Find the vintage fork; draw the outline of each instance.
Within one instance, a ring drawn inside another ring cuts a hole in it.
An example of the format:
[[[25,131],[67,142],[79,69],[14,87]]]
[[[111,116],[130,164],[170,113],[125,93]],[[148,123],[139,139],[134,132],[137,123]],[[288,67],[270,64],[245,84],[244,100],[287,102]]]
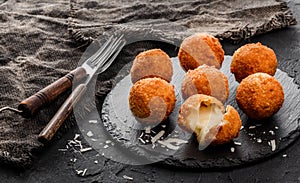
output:
[[[99,74],[107,69],[115,59],[125,44],[125,40],[122,40],[123,36],[117,38],[113,38],[109,39],[109,42],[106,42],[102,52],[103,53],[94,57],[96,58],[89,60],[90,64],[95,65],[96,70],[90,71],[86,70],[89,75],[85,81],[85,82],[77,86],[75,89],[67,99],[39,135],[38,139],[42,142],[46,142],[51,140],[54,135],[65,120],[71,113],[73,110],[73,108],[80,99],[85,92],[88,84],[91,80],[95,74]],[[87,61],[85,64],[89,64]]]

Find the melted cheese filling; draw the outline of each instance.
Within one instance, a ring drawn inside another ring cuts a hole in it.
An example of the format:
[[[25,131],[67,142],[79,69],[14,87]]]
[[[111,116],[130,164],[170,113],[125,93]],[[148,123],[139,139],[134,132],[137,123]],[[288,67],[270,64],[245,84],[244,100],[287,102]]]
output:
[[[199,144],[199,148],[203,149],[204,148],[208,146],[215,138],[218,132],[219,127],[222,125],[222,122],[224,114],[222,110],[215,104],[210,104],[202,103],[197,106],[193,108],[189,116],[188,115],[188,119],[190,126],[190,128],[196,133]]]

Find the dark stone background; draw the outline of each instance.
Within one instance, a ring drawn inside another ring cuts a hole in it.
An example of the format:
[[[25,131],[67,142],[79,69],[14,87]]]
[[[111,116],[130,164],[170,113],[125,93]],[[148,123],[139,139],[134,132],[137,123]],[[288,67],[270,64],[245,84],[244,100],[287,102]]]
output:
[[[70,158],[74,158],[74,154],[70,152],[62,152],[57,150],[61,148],[65,148],[68,139],[72,139],[75,133],[79,133],[78,128],[71,128],[68,132],[61,140],[55,142],[45,149],[41,156],[35,160],[33,167],[24,171],[12,169],[8,167],[4,167],[0,168],[0,182],[93,182],[127,182],[122,176],[126,175],[134,178],[134,182],[300,182],[300,141],[299,139],[292,145],[281,153],[262,162],[234,169],[230,169],[213,171],[175,169],[171,167],[160,167],[160,165],[134,166],[121,165],[105,161],[96,169],[90,156],[85,155],[78,157],[78,161],[92,161],[91,166],[94,170],[89,169],[88,172],[93,172],[84,177],[77,176],[74,170],[82,167],[78,164],[70,162]],[[254,42],[259,41],[272,48],[276,52],[279,63],[279,69],[283,70],[295,78],[297,83],[300,84],[300,23],[298,25],[264,35],[253,38],[249,41]],[[299,0],[290,0],[288,4],[297,20],[300,21],[300,4]],[[246,42],[236,45],[226,42],[222,42],[226,55],[232,55],[235,50]],[[282,157],[283,154],[287,154],[287,157]]]

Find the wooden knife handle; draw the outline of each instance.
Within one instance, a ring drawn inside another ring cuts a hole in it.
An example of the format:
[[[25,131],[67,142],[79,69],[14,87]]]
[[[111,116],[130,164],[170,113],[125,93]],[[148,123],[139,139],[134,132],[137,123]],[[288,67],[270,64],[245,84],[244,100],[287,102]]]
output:
[[[50,141],[60,127],[68,116],[70,115],[73,110],[73,108],[80,99],[83,94],[85,93],[86,89],[87,89],[86,84],[79,84],[72,93],[63,104],[59,109],[54,116],[42,131],[39,135],[38,138],[39,141],[44,143]]]
[[[45,105],[50,103],[54,100],[62,93],[72,86],[72,82],[77,82],[84,78],[87,74],[84,68],[82,67],[78,67],[61,78],[39,91],[33,95],[22,101],[20,103],[18,107],[19,110],[23,111],[23,116],[28,117],[32,116],[39,108]]]

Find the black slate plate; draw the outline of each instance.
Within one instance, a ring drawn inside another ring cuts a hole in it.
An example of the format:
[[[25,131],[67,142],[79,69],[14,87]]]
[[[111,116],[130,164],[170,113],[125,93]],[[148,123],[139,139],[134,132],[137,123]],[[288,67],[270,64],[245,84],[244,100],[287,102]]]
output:
[[[164,164],[183,167],[214,168],[230,167],[258,161],[271,156],[282,150],[298,138],[300,126],[299,124],[300,96],[299,86],[293,83],[293,79],[280,70],[277,70],[275,77],[281,82],[285,92],[285,101],[280,111],[271,118],[263,121],[252,121],[238,108],[235,99],[235,92],[238,85],[233,76],[229,71],[231,56],[226,56],[221,70],[228,76],[230,87],[230,95],[227,103],[235,107],[238,111],[243,122],[244,127],[241,131],[239,137],[233,140],[242,144],[237,146],[234,142],[228,144],[214,147],[209,147],[204,150],[199,151],[197,147],[197,143],[194,136],[185,132],[176,124],[179,108],[182,102],[179,91],[184,72],[179,65],[177,58],[172,58],[174,73],[172,82],[175,86],[177,97],[176,108],[168,119],[160,125],[152,128],[151,137],[163,130],[165,131],[163,138],[167,139],[171,137],[187,140],[187,144],[180,145],[180,147],[177,151],[163,147],[159,144],[153,148],[152,144],[146,144],[141,143],[140,136],[145,141],[148,139],[143,128],[133,117],[128,107],[128,96],[131,85],[132,87],[129,74],[123,78],[114,77],[118,83],[107,96],[103,104],[101,116],[104,126],[114,140],[120,143],[122,147],[129,149],[133,153],[143,158],[149,162],[155,162],[159,161]],[[127,73],[130,68],[130,64],[122,68],[120,73]],[[276,144],[276,148],[272,150],[270,143],[273,139]],[[234,147],[234,152],[231,151]]]

